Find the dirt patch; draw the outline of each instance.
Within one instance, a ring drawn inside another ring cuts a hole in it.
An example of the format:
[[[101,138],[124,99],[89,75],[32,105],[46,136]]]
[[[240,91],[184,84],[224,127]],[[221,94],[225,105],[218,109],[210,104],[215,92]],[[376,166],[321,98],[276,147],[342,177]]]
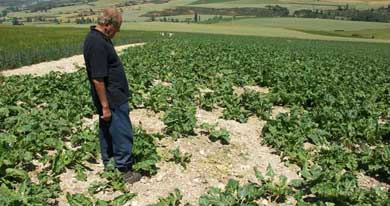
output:
[[[386,124],[386,121],[383,117],[379,117],[378,120],[378,124],[382,124],[380,125]]]
[[[277,115],[282,113],[287,114],[291,113],[290,112],[290,109],[286,107],[278,106],[273,106],[272,109],[271,115],[271,119],[275,119]]]
[[[44,62],[32,65],[20,67],[15,69],[2,71],[0,74],[5,76],[18,75],[23,75],[30,74],[38,76],[41,76],[46,74],[52,71],[56,71],[60,72],[69,73],[77,71],[78,69],[79,68],[84,66],[84,60],[83,55],[75,55],[75,56],[64,58],[54,61]],[[115,48],[118,53],[129,47],[137,46],[141,46],[145,44],[146,43],[138,43],[134,44],[124,45],[116,47]]]
[[[283,164],[279,156],[275,155],[273,150],[265,146],[261,145],[261,131],[266,122],[254,117],[249,118],[248,122],[243,124],[232,120],[224,120],[219,118],[222,113],[222,109],[216,109],[211,112],[198,109],[196,115],[198,121],[198,125],[205,123],[213,124],[217,123],[220,128],[224,128],[228,130],[231,138],[230,144],[224,145],[218,142],[212,142],[198,129],[194,130],[198,135],[185,138],[181,138],[176,141],[169,137],[164,138],[158,141],[158,150],[163,159],[156,165],[159,169],[157,174],[151,177],[143,177],[141,181],[129,186],[129,190],[138,194],[129,204],[135,206],[141,206],[157,202],[159,197],[164,197],[177,188],[183,193],[183,203],[189,202],[193,205],[198,205],[198,200],[200,196],[206,192],[208,188],[214,186],[222,188],[230,178],[238,179],[242,184],[251,181],[256,181],[254,170],[255,166],[260,172],[265,172],[268,165],[271,165],[276,174],[286,176],[289,180],[299,178],[297,174],[299,168],[295,166],[287,167]],[[98,159],[99,164],[94,164],[88,163],[87,180],[86,182],[76,180],[74,171],[68,170],[60,176],[63,195],[57,199],[61,205],[66,205],[66,200],[65,196],[66,192],[75,193],[86,193],[89,185],[94,181],[102,181],[98,174],[103,171],[103,166]],[[131,112],[130,116],[134,126],[140,126],[149,133],[163,132],[165,126],[161,120],[163,113],[156,113],[150,110],[144,109],[136,109]],[[186,152],[192,154],[191,161],[185,170],[182,166],[167,161],[170,156],[169,151],[178,148],[182,153]],[[102,199],[110,199],[120,194],[117,192],[107,192],[105,193],[99,193],[95,196]],[[85,121],[85,125],[92,125],[94,120],[90,119]]]
[[[154,87],[155,86],[159,84],[161,84],[163,86],[167,87],[171,87],[172,85],[172,83],[163,81],[161,80],[154,80],[153,83]]]
[[[234,86],[233,89],[235,94],[239,96],[243,94],[246,90],[252,91],[260,93],[267,94],[269,93],[269,89],[265,87],[255,86],[250,86],[238,87]]]
[[[98,122],[99,119],[99,115],[96,114],[94,115],[90,118],[88,118],[84,117],[82,120],[82,129],[87,128],[92,128],[96,122]]]
[[[379,181],[372,177],[366,175],[362,173],[358,173],[357,176],[358,183],[359,187],[366,188],[380,188],[386,190],[390,190],[390,185]]]
[[[140,127],[146,130],[147,133],[163,133],[163,131],[165,127],[164,123],[160,120],[164,114],[162,113],[164,112],[156,113],[151,110],[145,109],[137,109],[130,112],[130,118],[133,125],[134,126]]]
[[[207,191],[209,187],[214,186],[222,188],[231,177],[239,180],[243,183],[250,181],[257,181],[254,172],[254,166],[262,172],[265,172],[268,165],[271,165],[277,174],[285,175],[289,180],[299,178],[297,174],[298,167],[287,168],[281,161],[279,156],[273,154],[271,149],[260,144],[261,139],[260,134],[265,122],[255,118],[250,118],[248,122],[243,124],[230,120],[225,120],[217,118],[221,115],[221,110],[217,110],[210,112],[198,109],[196,115],[199,124],[204,123],[215,124],[217,122],[220,128],[225,128],[230,132],[231,141],[229,145],[223,145],[218,142],[211,142],[207,136],[201,134],[199,130],[196,131],[198,135],[193,137],[184,138],[174,141],[170,138],[164,138],[159,142],[161,155],[166,157],[170,150],[180,148],[180,152],[186,152],[192,155],[191,160],[186,169],[171,162],[161,161],[158,165],[159,169],[158,174],[150,178],[144,177],[142,181],[131,186],[130,190],[139,194],[131,201],[131,205],[146,205],[157,201],[158,197],[165,196],[176,188],[182,191],[183,195],[183,203],[189,202],[194,205],[198,205],[198,198]],[[153,128],[145,128],[146,124],[143,123],[143,127],[148,131]]]

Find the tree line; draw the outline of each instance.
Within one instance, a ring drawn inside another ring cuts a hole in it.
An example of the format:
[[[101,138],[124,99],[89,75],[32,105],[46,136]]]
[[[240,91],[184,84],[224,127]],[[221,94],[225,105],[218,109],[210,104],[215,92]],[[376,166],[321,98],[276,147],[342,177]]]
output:
[[[381,22],[390,22],[390,5],[386,7],[382,7],[375,9],[374,8],[363,10],[359,10],[355,8],[351,8],[348,4],[344,6],[340,6],[334,10],[307,10],[309,9],[298,10],[294,12],[293,16],[297,17],[308,18],[336,19],[348,20],[355,21]]]
[[[264,8],[242,7],[244,8],[216,8],[194,7],[179,7],[172,9],[168,9],[161,11],[151,11],[141,16],[149,17],[152,22],[157,20],[171,22],[179,22],[174,18],[167,18],[168,16],[189,15],[194,15],[192,22],[199,22],[197,15],[231,16],[234,17],[239,16],[246,17],[244,16],[253,17],[286,17],[293,16],[291,17],[312,18],[333,19],[358,21],[381,22],[390,22],[390,5],[386,7],[374,8],[363,10],[359,10],[355,8],[351,8],[348,4],[344,6],[339,5],[337,9],[320,10],[318,9],[305,9],[297,10],[291,14],[287,8],[276,5],[269,5]]]
[[[206,15],[210,15],[233,16],[251,16],[262,17],[285,16],[289,16],[289,11],[287,8],[276,5],[277,6],[267,6],[264,8],[255,8],[251,7],[237,8],[215,8],[193,7],[179,7],[172,9],[168,9],[161,11],[155,11],[149,12],[141,16],[153,18],[167,16],[188,15],[199,14]]]

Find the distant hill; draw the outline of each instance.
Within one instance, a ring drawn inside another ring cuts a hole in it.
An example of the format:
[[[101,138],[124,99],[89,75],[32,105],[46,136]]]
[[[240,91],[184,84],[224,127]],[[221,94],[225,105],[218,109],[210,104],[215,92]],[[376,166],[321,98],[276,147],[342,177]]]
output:
[[[48,22],[52,21],[56,23],[61,22],[66,23],[93,22],[97,17],[97,12],[103,8],[114,7],[120,10],[124,15],[124,19],[129,22],[142,21],[151,21],[156,20],[156,17],[165,16],[171,19],[180,19],[184,20],[192,17],[195,11],[203,16],[203,20],[213,18],[217,15],[236,16],[242,15],[242,13],[233,12],[233,10],[261,10],[270,6],[276,7],[277,6],[287,8],[291,16],[296,11],[307,9],[314,11],[327,10],[335,10],[347,7],[351,9],[363,10],[376,9],[382,6],[387,8],[387,4],[390,4],[390,0],[341,0],[337,1],[333,0],[268,0],[264,1],[260,0],[0,0],[0,19],[3,15],[3,21],[11,22],[11,18],[17,18],[24,22]],[[230,13],[224,12],[221,13],[222,10],[227,11],[231,11]],[[264,16],[255,14],[251,16]],[[188,12],[176,12],[184,10]],[[5,16],[9,19],[4,18]]]
[[[39,1],[37,0],[0,0],[0,6],[17,6],[30,5],[35,3]]]
[[[97,1],[95,0],[0,0],[0,6],[11,7],[15,7],[28,8],[32,6],[49,5],[56,7],[56,5],[72,4],[76,3],[89,2]]]

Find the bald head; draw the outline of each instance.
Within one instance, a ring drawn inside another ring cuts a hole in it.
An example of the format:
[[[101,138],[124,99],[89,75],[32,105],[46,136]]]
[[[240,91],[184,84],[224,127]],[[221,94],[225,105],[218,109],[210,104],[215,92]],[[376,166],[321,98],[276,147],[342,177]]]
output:
[[[98,20],[98,25],[104,26],[111,25],[118,29],[120,28],[122,21],[122,15],[120,12],[113,8],[106,8],[108,9],[104,9],[99,15]]]

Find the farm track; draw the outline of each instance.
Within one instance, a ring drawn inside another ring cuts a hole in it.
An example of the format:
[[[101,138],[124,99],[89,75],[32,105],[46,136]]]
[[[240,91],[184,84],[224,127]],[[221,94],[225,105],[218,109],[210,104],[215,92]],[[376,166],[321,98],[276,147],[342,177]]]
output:
[[[8,70],[2,71],[0,74],[5,76],[20,75],[25,75],[30,74],[38,76],[41,76],[53,71],[68,73],[75,72],[80,67],[84,66],[84,60],[83,55],[75,55],[75,56],[59,59],[59,60],[44,62],[32,65],[24,66],[19,68]],[[134,44],[123,45],[115,47],[115,48],[119,54],[125,49],[129,47],[137,46],[141,46],[146,43],[136,43]]]

